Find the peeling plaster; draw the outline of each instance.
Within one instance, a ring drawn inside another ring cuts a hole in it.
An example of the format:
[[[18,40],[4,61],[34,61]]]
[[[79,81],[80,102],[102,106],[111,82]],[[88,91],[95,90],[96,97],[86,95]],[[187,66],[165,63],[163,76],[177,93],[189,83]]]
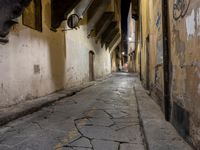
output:
[[[200,36],[200,8],[198,8],[197,11],[196,15],[197,21],[196,20],[197,24],[198,36]]]
[[[198,89],[198,93],[200,96],[200,84],[199,82]]]
[[[189,38],[190,37],[195,35],[195,14],[194,10],[193,10],[190,16],[187,17],[186,20],[187,36],[188,40]]]
[[[200,96],[200,82],[198,86],[198,91],[197,91]],[[198,74],[199,80],[200,78],[200,72],[199,70]]]
[[[160,31],[161,21],[161,16],[159,12],[158,13],[156,21],[156,26],[158,30],[159,31]]]

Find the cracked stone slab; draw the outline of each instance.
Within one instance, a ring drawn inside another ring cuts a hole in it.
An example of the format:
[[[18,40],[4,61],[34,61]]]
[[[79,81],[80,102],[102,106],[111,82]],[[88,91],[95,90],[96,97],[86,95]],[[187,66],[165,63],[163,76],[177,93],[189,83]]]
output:
[[[85,136],[92,139],[107,140],[117,141],[124,142],[129,142],[129,138],[125,135],[119,134],[110,128],[109,127],[95,126],[84,126],[80,128],[79,127],[80,132]]]
[[[85,138],[86,137],[81,137],[81,138],[76,140],[69,144],[68,145],[68,146],[73,147],[77,147],[88,148],[92,148],[92,146],[89,139]]]
[[[117,133],[120,135],[122,135],[127,136],[125,137],[129,139],[129,143],[140,144],[140,146],[143,142],[141,137],[142,135],[141,136],[140,126],[138,125],[136,126],[131,126],[124,128],[123,128],[119,130],[117,130]]]
[[[84,113],[84,116],[95,118],[112,118],[112,116],[104,110],[102,109],[103,110],[97,109],[93,109]]]
[[[119,124],[121,125],[115,123],[115,125],[114,123],[111,127],[110,125],[111,129],[113,129],[115,131],[119,131],[125,129],[125,128],[129,128],[129,127],[133,128],[136,126],[132,124],[121,124],[123,125]]]
[[[26,136],[25,136],[16,135],[12,136],[1,139],[0,144],[8,146],[11,146],[9,145],[13,146],[17,145],[26,141],[30,139],[30,136],[29,138]]]
[[[28,150],[26,149],[35,150],[41,150],[45,149],[44,150],[48,149],[49,150],[53,150],[56,144],[59,143],[59,139],[55,136],[58,136],[58,133],[57,135],[54,133],[47,133],[43,132],[45,133],[41,133],[39,137],[39,135],[35,137],[31,138],[26,141],[20,143],[14,146],[12,150]]]
[[[108,113],[114,117],[112,118],[119,118],[128,116],[128,114],[120,111],[118,110],[107,110]]]
[[[112,141],[98,140],[92,140],[92,143],[94,150],[103,150],[101,149],[106,150],[118,150],[119,144],[119,143]]]
[[[114,121],[118,123],[130,123],[139,122],[138,115],[137,116],[129,117],[130,116],[126,117],[114,118],[113,119]]]
[[[59,149],[57,150],[75,150],[73,148],[67,147],[63,147]]]
[[[73,150],[92,150],[94,149],[87,148],[75,147],[74,146]]]
[[[144,147],[144,145],[140,144],[120,144],[120,149],[118,150],[145,150]],[[175,149],[174,148],[174,150],[175,150]]]
[[[0,150],[10,150],[12,149],[7,146],[1,145],[0,143]]]
[[[91,118],[89,119],[89,123],[94,126],[103,126],[107,127],[112,125],[113,124],[115,123],[112,121],[112,119],[105,117],[107,118],[96,119],[98,118]]]

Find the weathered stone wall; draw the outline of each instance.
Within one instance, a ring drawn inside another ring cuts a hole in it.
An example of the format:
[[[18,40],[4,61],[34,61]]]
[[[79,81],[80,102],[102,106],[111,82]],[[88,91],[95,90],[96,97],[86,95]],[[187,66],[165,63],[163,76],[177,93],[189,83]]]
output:
[[[178,121],[174,114],[177,110],[176,111],[175,105],[180,106],[183,110],[185,114],[178,114],[183,116],[183,120],[189,119],[189,126],[188,124],[189,131],[188,135],[185,135],[187,139],[193,143],[196,147],[200,148],[200,112],[199,110],[200,104],[200,43],[199,39],[200,33],[200,2],[197,0],[190,0],[189,6],[185,13],[182,13],[182,16],[177,19],[173,16],[174,11],[174,0],[168,0],[169,8],[169,27],[170,29],[169,38],[170,46],[169,44],[170,56],[170,71],[171,103],[172,107],[171,118],[172,123],[174,124],[174,120],[177,124]],[[140,51],[141,53],[142,79],[145,86],[149,77],[150,81],[150,92],[157,97],[158,101],[162,108],[164,103],[163,98],[164,89],[163,68],[163,64],[162,53],[163,49],[162,18],[162,0],[140,0],[140,18],[137,27],[139,31],[138,35],[139,37],[139,43],[137,46],[136,63],[137,61],[137,70],[140,71]],[[147,39],[149,34],[149,71],[147,71],[147,63],[148,65],[147,52],[148,48]],[[185,130],[185,126],[183,124],[182,129],[177,130]],[[177,125],[176,128],[180,128]],[[189,116],[186,115],[188,112]],[[188,2],[189,0],[184,1]],[[179,121],[179,125],[181,124]],[[184,124],[185,122],[181,123]],[[187,2],[186,5],[187,8]]]
[[[0,45],[0,70],[1,74],[0,79],[0,107],[6,107],[20,102],[25,100],[29,100],[33,98],[43,96],[61,89],[81,84],[89,80],[89,51],[93,51],[95,54],[94,67],[95,77],[96,79],[102,77],[111,73],[111,59],[109,51],[102,47],[100,43],[96,43],[93,38],[88,39],[87,24],[82,24],[78,30],[72,30],[64,32],[60,29],[56,32],[50,31],[51,21],[51,5],[50,0],[42,0],[42,11],[43,31],[39,32],[22,25],[21,18],[19,24],[14,27],[9,35],[9,43],[5,45]]]
[[[149,57],[149,69],[150,89],[155,96],[157,97],[157,101],[160,106],[163,107],[163,89],[164,91],[163,78],[163,41],[162,19],[162,7],[161,0],[156,0],[152,1],[149,1],[149,33],[150,31],[149,38],[149,51],[148,49]]]
[[[139,20],[136,25],[138,26],[136,27],[139,32],[137,34],[137,44],[136,49],[137,47],[136,56],[136,67],[137,71],[140,71],[140,66],[141,64],[142,80],[145,87],[149,86],[150,90],[152,90],[155,88],[159,89],[159,92],[163,90],[162,72],[163,68],[162,59],[160,59],[161,55],[160,53],[163,49],[162,48],[162,18],[161,5],[161,1],[159,0],[149,1],[145,0],[141,0],[140,3],[140,13]],[[141,62],[140,59],[140,52],[141,54]],[[149,68],[146,67],[148,66]]]
[[[200,104],[200,1],[196,0],[191,0],[189,6],[188,11],[186,11],[185,15],[177,20],[174,19],[173,14],[174,11],[173,6],[173,0],[169,0],[170,31],[171,35],[170,36],[171,47],[170,48],[171,52],[172,72],[172,78],[171,89],[172,101],[176,102],[180,106],[184,109],[189,112],[189,117],[190,125],[189,136],[194,144],[199,148],[200,146],[200,110],[199,112]]]

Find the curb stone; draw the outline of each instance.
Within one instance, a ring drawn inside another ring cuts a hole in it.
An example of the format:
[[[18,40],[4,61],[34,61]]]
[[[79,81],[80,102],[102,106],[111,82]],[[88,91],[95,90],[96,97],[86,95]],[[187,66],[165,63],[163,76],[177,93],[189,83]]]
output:
[[[144,133],[144,140],[146,145],[146,149],[149,150],[193,150],[193,148],[182,138],[171,124],[165,120],[164,116],[160,108],[152,98],[147,94],[145,90],[140,83],[139,79],[138,81],[137,80],[134,87],[136,99],[137,99],[141,123],[143,128]]]

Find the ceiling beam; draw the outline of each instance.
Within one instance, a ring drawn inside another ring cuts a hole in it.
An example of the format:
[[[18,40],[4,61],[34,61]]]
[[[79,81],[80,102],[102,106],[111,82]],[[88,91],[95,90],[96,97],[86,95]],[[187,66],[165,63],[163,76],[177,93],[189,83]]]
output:
[[[114,32],[115,32],[117,28],[118,22],[114,21],[116,22],[111,22],[110,24],[104,32],[101,37],[101,43],[102,45],[106,43],[111,37],[113,33]]]
[[[114,48],[113,47],[120,38],[121,36],[119,32],[118,32],[113,39],[109,44],[108,46],[110,50]]]
[[[114,12],[105,12],[101,18],[97,23],[95,27],[95,31],[96,35],[95,33],[96,37],[96,41],[98,41],[103,33],[104,31],[105,33],[105,31],[110,24],[114,18]]]
[[[119,33],[119,28],[117,28],[114,30],[113,31],[110,35],[108,39],[108,41],[107,39],[105,44],[107,49],[109,47],[110,43],[114,40],[115,36]]]
[[[94,30],[96,24],[102,16],[106,10],[108,6],[111,1],[112,0],[95,0],[91,5],[87,12],[88,26],[88,30],[89,34],[92,30]]]

